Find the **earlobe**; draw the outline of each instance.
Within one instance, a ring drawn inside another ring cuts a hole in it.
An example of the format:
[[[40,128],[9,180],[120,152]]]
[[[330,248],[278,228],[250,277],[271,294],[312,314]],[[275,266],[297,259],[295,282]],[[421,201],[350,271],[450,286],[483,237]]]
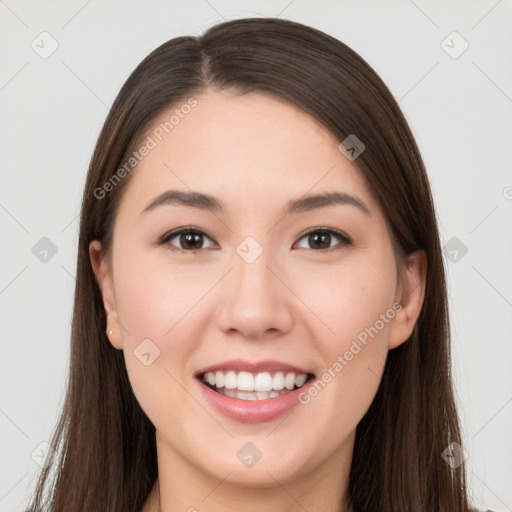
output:
[[[115,327],[120,325],[119,324],[112,276],[107,267],[101,244],[98,240],[94,240],[89,245],[89,253],[91,264],[95,278],[101,293],[105,310],[105,315],[107,320],[105,328],[106,334],[113,347],[117,349],[122,349],[122,338],[120,329]]]
[[[397,303],[401,304],[401,309],[397,312],[391,324],[388,345],[389,350],[395,348],[406,341],[412,333],[421,312],[424,300],[426,283],[427,267],[427,260],[425,250],[419,250],[409,255],[407,264],[400,281],[395,299]]]

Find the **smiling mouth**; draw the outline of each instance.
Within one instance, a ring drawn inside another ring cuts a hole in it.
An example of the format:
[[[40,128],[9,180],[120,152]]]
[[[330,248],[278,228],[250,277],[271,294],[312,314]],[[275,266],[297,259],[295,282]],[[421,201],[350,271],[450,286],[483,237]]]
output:
[[[290,393],[299,389],[316,376],[311,373],[281,372],[282,371],[273,372],[265,372],[253,373],[245,371],[238,372],[232,370],[226,371],[207,372],[197,376],[198,380],[203,384],[218,393],[234,398],[251,401],[264,400],[278,397],[282,395]]]

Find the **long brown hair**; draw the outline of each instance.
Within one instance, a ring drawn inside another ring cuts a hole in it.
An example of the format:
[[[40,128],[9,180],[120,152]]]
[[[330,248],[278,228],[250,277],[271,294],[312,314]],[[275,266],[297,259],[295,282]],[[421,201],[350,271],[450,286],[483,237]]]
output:
[[[453,468],[441,456],[451,442],[463,445],[452,385],[450,362],[449,321],[444,267],[432,196],[421,155],[399,106],[377,73],[355,52],[340,41],[320,31],[292,21],[270,18],[254,18],[229,21],[213,26],[200,37],[177,37],[163,44],[144,59],[124,83],[105,122],[90,163],[82,202],[71,342],[71,354],[66,399],[51,442],[56,455],[49,454],[30,506],[36,512],[46,503],[50,512],[75,511],[139,512],[157,478],[155,429],[141,408],[131,389],[122,352],[113,348],[105,335],[106,317],[101,295],[95,280],[89,256],[89,242],[100,239],[106,255],[110,257],[113,223],[122,193],[133,174],[129,172],[105,193],[105,185],[138,145],[157,116],[165,110],[209,89],[229,90],[239,94],[256,91],[270,94],[298,106],[328,128],[341,141],[354,133],[367,147],[355,162],[376,195],[389,224],[398,264],[414,250],[424,249],[428,262],[426,290],[422,311],[410,339],[389,352],[381,383],[371,406],[357,427],[347,498],[354,511],[433,512],[465,512],[469,510],[464,462]]]

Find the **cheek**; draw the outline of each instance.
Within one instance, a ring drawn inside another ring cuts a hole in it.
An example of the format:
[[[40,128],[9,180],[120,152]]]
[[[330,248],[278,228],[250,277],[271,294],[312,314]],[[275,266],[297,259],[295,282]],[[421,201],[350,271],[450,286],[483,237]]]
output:
[[[392,308],[395,291],[396,279],[393,259],[384,258],[358,258],[337,267],[312,267],[306,278],[298,280],[298,294],[304,300],[312,314],[308,323],[321,353],[323,364],[316,376],[326,384],[326,390],[321,386],[322,401],[332,404],[332,408],[340,406],[346,411],[352,411],[346,417],[347,421],[359,420],[371,402],[378,387],[388,350],[388,332],[396,311]]]
[[[200,307],[194,307],[212,284],[198,279],[198,274],[181,267],[173,266],[156,265],[137,257],[117,261],[115,266],[116,300],[119,317],[123,327],[123,349],[127,371],[134,393],[145,412],[155,424],[166,423],[171,419],[180,420],[178,412],[181,408],[181,404],[185,399],[182,387],[178,384],[186,381],[190,356],[195,347],[191,341],[198,335],[195,331],[194,318],[199,315]]]
[[[154,338],[160,340],[171,338],[173,333],[180,330],[180,325],[189,321],[201,308],[197,306],[201,299],[208,291],[217,279],[210,273],[206,274],[193,265],[169,264],[134,258],[130,261],[120,262],[118,266],[118,276],[116,276],[116,292],[119,315],[125,320],[127,330],[132,334],[134,343],[140,336]]]
[[[393,271],[394,261],[389,265],[373,258],[354,258],[339,265],[311,265],[306,272],[296,269],[288,275],[294,275],[296,294],[308,306],[307,310],[313,315],[311,321],[318,325],[316,335],[321,334],[326,341],[333,340],[333,348],[339,349],[370,327],[392,306],[395,290],[396,277]],[[379,323],[380,330],[388,331]]]

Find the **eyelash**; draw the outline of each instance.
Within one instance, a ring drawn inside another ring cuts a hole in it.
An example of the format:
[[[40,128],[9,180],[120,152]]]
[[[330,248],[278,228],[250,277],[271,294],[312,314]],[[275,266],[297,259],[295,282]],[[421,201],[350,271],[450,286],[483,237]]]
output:
[[[316,233],[330,234],[335,236],[341,240],[341,242],[331,247],[324,249],[309,249],[315,252],[326,253],[340,250],[347,246],[352,245],[352,240],[347,235],[340,231],[330,228],[318,227],[310,230],[303,234],[299,239],[299,241],[311,234]],[[183,252],[196,253],[205,249],[183,249],[173,246],[168,242],[175,237],[184,233],[203,235],[213,241],[205,232],[194,227],[190,226],[188,227],[180,228],[165,234],[158,240],[157,245],[160,246],[166,245],[170,250]]]

